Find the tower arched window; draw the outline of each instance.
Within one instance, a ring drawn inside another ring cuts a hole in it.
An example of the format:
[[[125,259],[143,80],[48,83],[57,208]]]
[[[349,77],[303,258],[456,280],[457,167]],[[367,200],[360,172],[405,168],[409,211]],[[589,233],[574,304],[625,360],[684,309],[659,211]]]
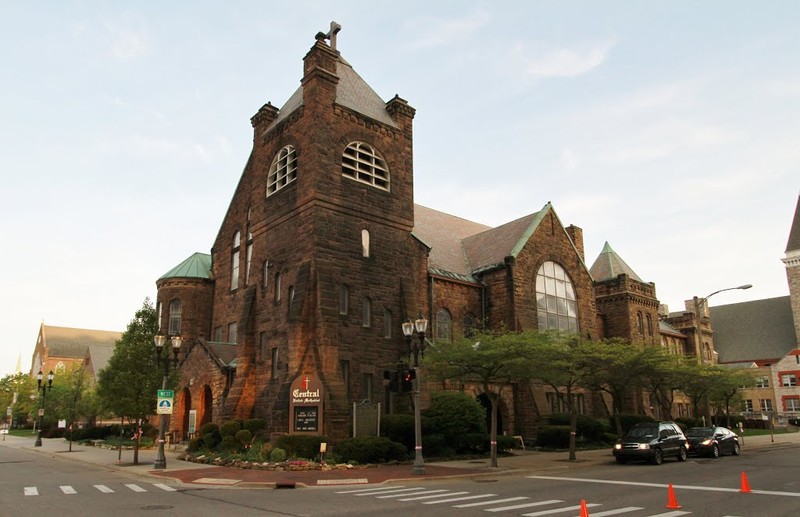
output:
[[[297,158],[295,149],[292,145],[287,145],[280,150],[273,160],[268,175],[266,196],[268,197],[294,181],[297,175]]]
[[[239,230],[234,235],[232,244],[231,265],[231,290],[235,290],[238,289],[239,283],[239,262],[241,238]]]
[[[641,312],[637,312],[637,328],[639,335],[644,335],[644,331],[643,316]]]
[[[539,267],[536,277],[536,295],[538,319],[538,326],[540,330],[560,330],[578,332],[577,304],[575,290],[569,277],[562,266],[552,261],[546,261]]]
[[[362,258],[370,258],[370,232],[366,229],[362,229],[361,233],[362,253]]]
[[[349,143],[344,151],[342,159],[342,172],[343,176],[354,180],[386,191],[390,191],[390,176],[388,168],[385,161],[378,151],[367,143],[357,141]]]
[[[438,310],[436,317],[436,330],[435,339],[443,341],[450,342],[452,337],[452,317],[447,309],[442,308]]]
[[[181,329],[182,307],[180,299],[175,299],[170,302],[169,307],[169,334],[172,336],[178,335],[181,333]]]

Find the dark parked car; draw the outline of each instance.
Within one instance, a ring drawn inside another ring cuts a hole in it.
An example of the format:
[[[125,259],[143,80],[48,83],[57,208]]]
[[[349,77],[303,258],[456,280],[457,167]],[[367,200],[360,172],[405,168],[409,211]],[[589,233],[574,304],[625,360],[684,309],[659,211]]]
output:
[[[617,462],[623,464],[632,459],[643,459],[660,466],[665,457],[675,456],[679,461],[685,461],[687,457],[687,440],[679,426],[672,422],[652,422],[650,423],[640,423],[633,426],[624,438],[615,445],[613,452]]]
[[[729,429],[722,427],[692,427],[686,433],[686,437],[688,441],[690,454],[694,454],[708,456],[716,458],[722,454],[729,453],[735,455],[739,455],[740,451],[739,437]]]

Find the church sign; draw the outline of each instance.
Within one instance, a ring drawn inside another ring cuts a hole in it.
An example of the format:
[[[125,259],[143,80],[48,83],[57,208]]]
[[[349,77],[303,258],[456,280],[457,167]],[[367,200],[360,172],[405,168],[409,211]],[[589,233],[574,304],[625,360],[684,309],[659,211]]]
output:
[[[322,389],[321,382],[312,374],[302,374],[292,382],[290,390],[290,433],[298,433],[321,434],[322,430]]]

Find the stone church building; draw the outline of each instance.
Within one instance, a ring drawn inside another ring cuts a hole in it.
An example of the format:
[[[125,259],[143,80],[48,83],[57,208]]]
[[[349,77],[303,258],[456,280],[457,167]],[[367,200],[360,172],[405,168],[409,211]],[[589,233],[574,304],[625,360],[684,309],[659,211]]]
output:
[[[650,345],[661,345],[663,332],[677,334],[660,326],[655,285],[642,280],[607,244],[590,267],[586,261],[581,227],[564,224],[550,202],[524,217],[493,228],[414,204],[413,125],[415,110],[404,98],[381,99],[337,50],[335,32],[319,35],[303,60],[300,86],[280,109],[267,102],[252,118],[253,147],[209,254],[196,253],[157,280],[157,305],[162,333],[184,337],[180,382],[171,428],[184,437],[205,422],[239,418],[265,418],[272,432],[315,432],[342,439],[351,433],[353,404],[365,400],[381,403],[384,412],[394,410],[382,373],[408,354],[400,324],[423,315],[429,322],[426,338],[429,342],[457,340],[479,328],[572,330],[592,339],[615,336]],[[531,385],[509,389],[501,405],[502,432],[531,436],[540,418],[559,409],[559,395]],[[601,396],[579,395],[580,411],[599,415],[607,412]]]

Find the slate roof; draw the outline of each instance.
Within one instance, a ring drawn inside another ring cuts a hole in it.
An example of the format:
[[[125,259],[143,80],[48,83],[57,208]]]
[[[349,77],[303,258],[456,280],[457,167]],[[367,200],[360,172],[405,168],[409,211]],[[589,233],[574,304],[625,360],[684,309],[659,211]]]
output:
[[[590,273],[593,279],[598,282],[617,278],[618,275],[625,274],[629,277],[640,282],[644,282],[641,279],[625,261],[613,250],[608,242],[605,242],[604,248],[599,255],[590,269]]]
[[[719,363],[753,361],[778,360],[797,347],[794,325],[789,296],[779,297],[719,306],[709,308],[714,334],[714,346],[719,355]]]
[[[798,200],[794,215],[786,250],[784,251],[787,253],[791,251],[800,251],[800,196],[798,196]]]
[[[159,280],[169,278],[200,278],[211,279],[211,255],[197,252],[182,262],[160,277]]]
[[[453,273],[471,279],[472,271],[468,262],[462,241],[467,237],[490,230],[491,227],[464,219],[419,205],[415,205],[415,223],[413,234],[431,248],[428,263],[429,269],[437,271],[441,274]]]
[[[121,338],[121,332],[95,330],[42,325],[43,341],[48,350],[48,357],[60,357],[80,359],[84,360],[87,349],[91,346],[108,348],[113,351],[116,341]]]
[[[221,366],[235,368],[238,351],[238,345],[235,343],[217,342],[207,341],[205,344],[211,355]]]
[[[93,374],[96,378],[99,374],[100,371],[106,367],[114,351],[114,346],[99,345],[95,344],[89,344],[87,354],[91,359],[91,364],[93,368]]]
[[[516,257],[550,208],[550,204],[548,202],[543,209],[538,212],[530,214],[479,234],[468,237],[464,241],[464,246],[473,272],[484,270],[503,264],[506,257],[511,256]]]
[[[660,334],[672,335],[678,337],[686,337],[686,335],[681,332],[665,321],[659,319],[659,330]]]
[[[392,127],[399,127],[386,110],[386,104],[376,92],[358,75],[350,64],[340,56],[336,66],[336,74],[339,78],[336,88],[336,103],[379,122],[383,123]],[[303,86],[300,86],[280,109],[277,117],[266,130],[268,131],[285,119],[303,105]]]

